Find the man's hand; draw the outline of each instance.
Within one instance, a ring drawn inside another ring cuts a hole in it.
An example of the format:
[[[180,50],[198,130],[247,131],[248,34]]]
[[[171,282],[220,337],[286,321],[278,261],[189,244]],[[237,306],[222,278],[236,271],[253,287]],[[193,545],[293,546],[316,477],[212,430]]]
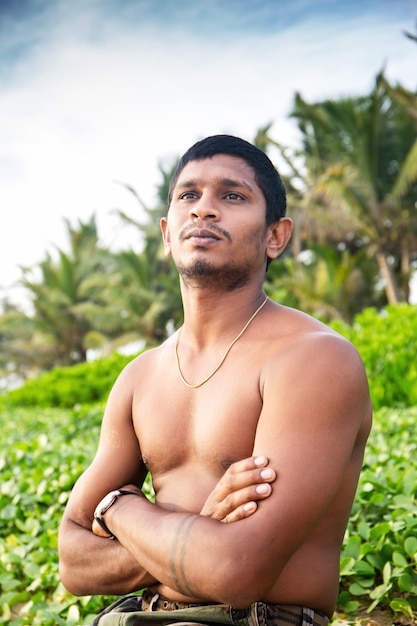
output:
[[[256,511],[258,506],[257,502],[269,497],[272,492],[271,484],[276,478],[276,472],[271,468],[267,467],[269,460],[262,456],[246,458],[231,465],[219,481],[207,499],[201,511],[200,515],[226,522],[234,522],[248,517]]]

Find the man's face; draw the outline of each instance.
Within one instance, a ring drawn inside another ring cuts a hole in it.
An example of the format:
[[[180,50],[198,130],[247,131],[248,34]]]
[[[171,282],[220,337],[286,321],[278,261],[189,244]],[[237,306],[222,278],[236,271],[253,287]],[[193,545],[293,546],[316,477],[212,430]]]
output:
[[[192,281],[202,286],[214,284],[230,289],[246,284],[253,273],[264,272],[267,245],[266,202],[263,194],[256,182],[254,172],[244,160],[227,155],[217,155],[212,158],[190,162],[183,169],[174,188],[167,218],[163,218],[161,222],[166,254],[171,254],[184,281]]]

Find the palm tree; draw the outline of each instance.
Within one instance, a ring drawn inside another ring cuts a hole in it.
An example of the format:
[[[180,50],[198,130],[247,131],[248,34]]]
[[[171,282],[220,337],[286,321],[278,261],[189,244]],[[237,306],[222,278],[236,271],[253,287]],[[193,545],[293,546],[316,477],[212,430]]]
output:
[[[160,166],[162,181],[158,187],[159,204],[151,209],[144,204],[134,188],[125,184],[126,189],[134,195],[145,217],[142,221],[136,219],[119,210],[118,214],[124,221],[138,229],[144,246],[139,254],[131,250],[124,251],[116,255],[121,280],[118,290],[120,297],[120,306],[123,306],[130,321],[126,334],[121,336],[118,341],[143,339],[146,346],[152,346],[163,341],[182,321],[182,308],[178,276],[172,261],[165,257],[159,224],[160,218],[166,214],[166,201],[169,182],[175,166],[167,171]]]
[[[307,312],[327,322],[337,318],[351,324],[357,313],[365,307],[377,303],[375,285],[376,279],[374,266],[370,259],[364,254],[364,250],[353,252],[346,249],[337,249],[326,244],[322,245],[311,241],[308,244],[308,250],[304,250],[296,261],[295,257],[288,256],[281,260],[272,264],[268,271],[265,287],[268,294],[272,299]]]
[[[28,290],[33,308],[33,314],[29,316],[36,342],[35,350],[42,346],[43,367],[50,367],[58,365],[68,365],[79,362],[85,361],[91,332],[93,344],[97,344],[97,328],[104,324],[107,302],[104,296],[108,288],[115,265],[110,255],[99,246],[95,219],[93,215],[87,223],[79,222],[75,228],[66,220],[70,244],[70,253],[57,248],[58,258],[54,259],[48,252],[38,268],[22,268],[23,272],[22,285]]]
[[[139,254],[131,250],[124,251],[118,254],[116,258],[120,274],[120,282],[118,286],[119,302],[125,312],[125,316],[129,323],[126,327],[126,332],[117,339],[117,344],[126,343],[132,341],[143,341],[145,346],[150,347],[160,343],[181,323],[182,313],[178,276],[169,260],[160,256],[160,250],[155,249],[155,241],[148,238],[143,251]]]
[[[417,96],[399,86],[393,88],[381,73],[370,95],[358,98],[345,98],[309,104],[297,93],[292,115],[297,121],[301,132],[302,152],[301,174],[293,185],[298,191],[298,203],[304,205],[304,212],[313,207],[312,215],[323,226],[328,222],[326,237],[328,243],[342,243],[347,246],[365,247],[367,251],[376,261],[384,283],[387,301],[391,303],[407,301],[411,262],[417,248],[417,226],[414,203],[417,187],[417,135],[416,130]],[[293,164],[295,159],[281,149],[281,155]],[[295,166],[290,175],[295,180]]]
[[[350,218],[334,207],[323,207],[322,203],[316,201],[312,192],[315,182],[315,173],[306,168],[303,150],[291,149],[273,139],[270,134],[271,123],[259,130],[254,143],[266,152],[270,146],[277,149],[280,160],[280,173],[286,186],[288,211],[293,221],[292,238],[284,259],[271,265],[267,275],[266,288],[271,297],[285,304],[301,309],[326,321],[335,318],[351,321],[355,313],[367,306],[372,306],[380,303],[380,293],[375,287],[377,283],[377,270],[358,246],[352,233]]]
[[[3,383],[10,384],[18,383],[21,380],[26,378],[34,368],[43,367],[44,361],[42,346],[38,346],[36,354],[33,353],[33,347],[36,340],[35,330],[33,319],[29,317],[15,304],[3,299],[1,308],[2,312],[0,316],[0,379]]]

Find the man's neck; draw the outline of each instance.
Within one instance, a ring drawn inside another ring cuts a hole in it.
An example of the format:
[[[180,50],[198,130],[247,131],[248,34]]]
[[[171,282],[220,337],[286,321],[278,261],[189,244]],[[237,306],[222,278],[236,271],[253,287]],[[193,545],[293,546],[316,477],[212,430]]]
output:
[[[207,347],[227,338],[232,338],[241,330],[265,299],[265,294],[260,286],[248,286],[234,291],[222,291],[200,288],[183,288],[182,292],[184,311],[184,324],[181,335],[198,348]]]

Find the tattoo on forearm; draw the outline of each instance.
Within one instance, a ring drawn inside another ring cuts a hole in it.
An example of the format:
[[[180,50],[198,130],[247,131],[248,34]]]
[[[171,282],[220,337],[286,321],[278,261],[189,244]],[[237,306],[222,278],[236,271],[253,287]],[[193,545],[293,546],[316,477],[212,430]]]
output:
[[[183,538],[181,547],[180,560],[179,567],[183,582],[188,595],[192,596],[195,595],[187,579],[185,569],[185,554],[188,536],[192,527],[199,518],[196,514],[184,530]]]
[[[189,514],[184,517],[178,525],[176,532],[173,539],[170,555],[170,566],[171,574],[177,590],[184,594],[192,596],[195,595],[186,576],[185,565],[185,559],[188,537],[192,527],[199,518],[199,515]]]
[[[182,519],[178,525],[173,540],[171,548],[170,557],[170,570],[175,584],[178,589],[179,587],[179,582],[176,569],[176,554],[179,537],[181,531],[184,525],[189,518],[192,517],[192,514],[189,514]]]

